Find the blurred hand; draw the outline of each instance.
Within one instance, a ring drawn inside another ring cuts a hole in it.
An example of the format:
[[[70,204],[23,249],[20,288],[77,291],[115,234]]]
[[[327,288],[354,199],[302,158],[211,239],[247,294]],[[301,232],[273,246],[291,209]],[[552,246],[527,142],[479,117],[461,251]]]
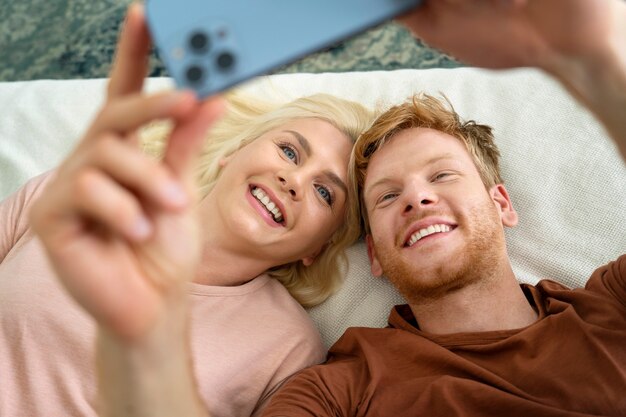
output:
[[[199,224],[196,215],[194,172],[197,154],[209,126],[221,115],[223,106],[219,97],[200,104],[191,92],[170,92],[149,96],[141,95],[150,42],[141,6],[135,4],[130,7],[119,42],[109,84],[106,102],[76,149],[59,168],[54,179],[35,204],[30,215],[33,229],[39,236],[62,283],[79,304],[113,335],[129,341],[145,335],[171,300],[178,300],[187,282],[194,278],[200,254]],[[135,132],[137,128],[154,119],[172,119],[174,126],[163,160],[157,163],[139,150]]]
[[[600,48],[609,44],[616,32],[623,29],[615,18],[615,9],[625,7],[620,0],[426,0],[421,6],[398,19],[414,33],[429,44],[442,50],[471,65],[493,68],[504,68],[524,66],[535,66],[553,73],[558,71],[564,60],[574,58],[595,59],[606,52]]]

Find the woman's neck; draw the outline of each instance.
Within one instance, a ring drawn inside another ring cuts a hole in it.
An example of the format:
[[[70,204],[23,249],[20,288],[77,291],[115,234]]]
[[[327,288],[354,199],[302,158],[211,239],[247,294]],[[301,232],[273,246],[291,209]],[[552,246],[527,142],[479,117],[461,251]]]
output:
[[[269,268],[262,260],[251,258],[222,245],[218,242],[204,241],[203,250],[201,256],[201,260],[194,282],[199,284],[217,286],[235,286],[245,284],[269,269]]]
[[[241,285],[253,279],[274,266],[267,260],[257,256],[257,251],[252,247],[242,237],[227,230],[221,218],[215,215],[216,211],[213,200],[209,196],[200,203],[199,212],[201,217],[202,235],[202,250],[200,263],[194,282],[205,285],[222,286],[234,286]]]

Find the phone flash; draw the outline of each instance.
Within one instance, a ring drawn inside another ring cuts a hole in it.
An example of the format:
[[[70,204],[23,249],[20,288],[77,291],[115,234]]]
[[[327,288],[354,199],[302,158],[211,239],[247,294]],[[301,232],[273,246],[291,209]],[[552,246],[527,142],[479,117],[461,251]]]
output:
[[[184,58],[185,51],[184,50],[182,47],[177,47],[172,50],[172,55],[174,59],[180,60]]]

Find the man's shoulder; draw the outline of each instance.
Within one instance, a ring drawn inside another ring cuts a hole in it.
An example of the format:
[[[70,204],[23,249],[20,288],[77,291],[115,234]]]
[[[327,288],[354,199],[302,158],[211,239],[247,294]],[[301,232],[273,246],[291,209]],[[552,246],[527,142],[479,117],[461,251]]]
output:
[[[616,300],[626,308],[626,254],[623,254],[615,260],[608,263],[596,269],[592,274],[584,289],[597,293],[606,295]]]
[[[584,288],[570,288],[558,282],[546,279],[539,282],[535,286],[523,285],[529,289],[536,303],[542,305],[548,315],[560,312],[568,305],[572,305],[580,315],[586,317],[607,317],[623,315],[626,308],[626,255],[622,255],[617,259],[597,268],[590,276]]]
[[[586,282],[584,289],[593,289],[595,284],[599,281],[614,280],[621,280],[623,282],[626,277],[626,254],[623,254],[616,259],[596,268],[589,276]],[[553,279],[547,278],[539,281],[536,285],[522,284],[523,287],[536,288],[539,290],[558,291],[563,291],[578,290],[578,288],[571,288],[564,284]]]

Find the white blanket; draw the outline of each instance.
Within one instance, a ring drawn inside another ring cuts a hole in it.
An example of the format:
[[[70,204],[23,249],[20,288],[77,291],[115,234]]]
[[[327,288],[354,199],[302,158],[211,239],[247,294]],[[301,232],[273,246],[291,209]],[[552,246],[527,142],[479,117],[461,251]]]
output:
[[[444,93],[463,117],[493,126],[502,155],[503,178],[520,217],[520,224],[507,232],[507,241],[513,268],[520,282],[534,282],[547,277],[573,287],[582,286],[595,268],[626,252],[626,169],[614,145],[591,115],[567,95],[557,83],[536,71],[527,69],[498,73],[466,68],[334,74],[293,74],[265,77],[245,86],[250,92],[273,98],[289,99],[318,92],[327,92],[359,101],[371,107],[384,108],[403,101],[416,92]],[[32,176],[55,166],[71,149],[102,102],[105,80],[72,80],[0,83],[0,198],[4,198]],[[385,326],[390,306],[404,301],[386,281],[371,277],[363,243],[358,243],[349,252],[350,264],[345,284],[341,291],[322,305],[310,310],[328,346],[335,341],[347,326]],[[170,87],[168,79],[151,79],[147,87],[151,90]]]

